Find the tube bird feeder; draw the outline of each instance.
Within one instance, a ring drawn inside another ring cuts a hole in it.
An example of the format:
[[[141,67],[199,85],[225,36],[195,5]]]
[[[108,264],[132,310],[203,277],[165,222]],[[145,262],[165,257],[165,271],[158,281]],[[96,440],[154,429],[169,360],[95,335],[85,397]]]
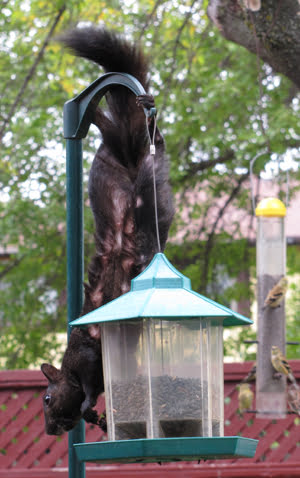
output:
[[[277,345],[284,354],[285,352],[285,317],[284,300],[275,308],[265,303],[269,292],[286,273],[286,248],[285,225],[286,208],[278,198],[265,198],[259,202],[255,210],[257,221],[256,261],[257,273],[258,334],[257,380],[256,385],[256,405],[259,418],[284,418],[286,409],[286,377],[274,378],[274,371],[271,361],[271,351],[272,345]]]

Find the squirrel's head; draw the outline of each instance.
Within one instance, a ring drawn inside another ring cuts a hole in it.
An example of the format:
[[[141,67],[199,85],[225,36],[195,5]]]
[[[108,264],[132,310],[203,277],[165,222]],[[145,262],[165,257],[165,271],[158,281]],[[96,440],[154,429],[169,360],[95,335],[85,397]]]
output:
[[[78,423],[82,416],[81,409],[82,402],[84,401],[85,396],[81,386],[74,378],[65,376],[61,371],[52,365],[44,363],[41,367],[42,372],[48,380],[49,383],[46,391],[43,397],[43,403],[45,422],[45,429],[47,434],[52,435],[61,435],[65,432],[70,431]]]

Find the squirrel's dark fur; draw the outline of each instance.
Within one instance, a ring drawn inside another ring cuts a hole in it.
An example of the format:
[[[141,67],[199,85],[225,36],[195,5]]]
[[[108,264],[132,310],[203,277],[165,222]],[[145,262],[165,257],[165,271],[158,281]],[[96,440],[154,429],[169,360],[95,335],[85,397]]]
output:
[[[148,61],[138,45],[130,43],[115,33],[102,28],[89,27],[75,29],[60,37],[60,41],[77,55],[93,61],[102,66],[105,72],[123,72],[131,74],[140,81],[148,94],[137,97],[124,86],[113,86],[106,95],[108,113],[97,107],[93,121],[101,132],[102,142],[93,162],[89,177],[89,196],[95,222],[95,233],[96,253],[91,262],[88,271],[88,282],[85,286],[85,298],[82,316],[130,290],[130,281],[147,266],[158,249],[156,234],[153,183],[152,160],[149,149],[149,137],[146,121],[152,136],[154,132],[154,119],[146,120],[143,107],[149,109],[154,106],[153,96],[149,95]],[[97,414],[92,408],[103,389],[101,346],[99,329],[96,325],[86,331],[73,329],[60,371],[48,364],[43,364],[42,371],[50,382],[44,400],[44,407],[47,433],[58,434],[71,429],[81,417],[90,422],[97,423]],[[164,249],[173,215],[173,208],[168,176],[168,165],[165,155],[164,141],[158,129],[155,129],[155,140],[156,152],[154,162],[155,166],[159,230],[161,249]]]

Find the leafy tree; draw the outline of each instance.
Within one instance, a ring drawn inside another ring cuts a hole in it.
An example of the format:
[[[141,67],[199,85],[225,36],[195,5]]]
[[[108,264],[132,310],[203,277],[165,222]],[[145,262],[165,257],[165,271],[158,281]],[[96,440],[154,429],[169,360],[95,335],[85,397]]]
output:
[[[222,229],[222,218],[231,205],[251,212],[249,185],[249,161],[259,152],[268,151],[255,162],[255,175],[259,174],[270,162],[282,159],[288,153],[297,162],[299,98],[289,79],[276,73],[265,63],[258,70],[256,57],[240,46],[225,41],[206,15],[207,1],[194,0],[176,1],[164,0],[118,1],[76,1],[13,0],[2,3],[0,20],[2,49],[0,64],[2,90],[0,106],[0,135],[2,143],[0,163],[1,179],[0,213],[1,219],[1,246],[18,245],[18,253],[0,265],[1,293],[0,299],[1,321],[1,365],[9,367],[27,367],[48,359],[51,350],[57,349],[56,333],[66,328],[65,271],[66,266],[65,193],[65,158],[62,129],[62,109],[64,102],[74,96],[100,75],[96,66],[66,53],[55,40],[55,35],[78,22],[103,23],[143,43],[152,60],[152,89],[157,98],[160,125],[165,135],[171,163],[171,180],[178,202],[178,213],[173,228],[173,235],[187,227],[180,213],[189,205],[189,221],[201,218],[200,224],[192,234],[187,232],[180,246],[175,242],[170,243],[167,253],[171,260],[192,278],[194,288],[224,303],[250,295],[248,287],[233,282],[241,270],[254,266],[254,255],[241,235],[238,224],[234,224],[236,243]],[[85,265],[93,252],[93,231],[92,218],[86,200],[85,223]],[[85,180],[97,141],[97,134],[93,128],[85,141]],[[206,192],[201,202],[190,202],[190,193]]]

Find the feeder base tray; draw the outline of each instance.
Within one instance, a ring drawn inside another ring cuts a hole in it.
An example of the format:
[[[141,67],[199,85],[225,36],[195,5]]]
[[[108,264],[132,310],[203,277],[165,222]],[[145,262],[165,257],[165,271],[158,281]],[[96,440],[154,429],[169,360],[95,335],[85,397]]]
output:
[[[78,460],[82,462],[121,463],[138,463],[161,462],[209,460],[223,459],[237,457],[246,457],[250,458],[254,456],[258,441],[253,439],[236,436],[231,437],[195,437],[173,438],[151,439],[139,439],[85,443],[79,443],[74,445],[75,450]]]

